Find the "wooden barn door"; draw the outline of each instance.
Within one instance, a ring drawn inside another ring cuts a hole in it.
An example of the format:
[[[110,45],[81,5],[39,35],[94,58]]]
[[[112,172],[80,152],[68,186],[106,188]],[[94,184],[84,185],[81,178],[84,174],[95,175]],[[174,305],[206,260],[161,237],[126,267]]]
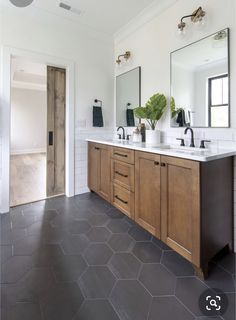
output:
[[[66,193],[65,192],[65,97],[66,75],[66,70],[49,66],[47,68],[47,195],[48,197]]]

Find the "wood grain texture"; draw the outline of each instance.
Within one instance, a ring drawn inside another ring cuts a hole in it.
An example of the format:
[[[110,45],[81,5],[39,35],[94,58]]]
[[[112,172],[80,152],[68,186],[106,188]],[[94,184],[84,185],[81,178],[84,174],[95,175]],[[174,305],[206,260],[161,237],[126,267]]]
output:
[[[160,156],[155,154],[140,152],[135,151],[135,221],[147,230],[152,234],[160,238],[161,222],[160,189]]]
[[[53,145],[47,144],[47,195],[51,196],[59,194],[63,194],[65,191],[65,71],[66,70],[48,66],[47,69],[47,132],[53,132]]]
[[[161,198],[162,218],[162,227],[161,225],[162,234],[161,239],[175,250],[197,266],[200,266],[200,184],[200,167],[199,162],[171,157],[162,156],[161,161],[165,166],[161,166],[161,176],[162,194]]]
[[[112,184],[112,192],[111,194],[112,204],[120,210],[125,214],[132,219],[134,219],[134,193],[116,184]]]
[[[134,192],[134,166],[133,164],[129,164],[124,162],[112,159],[111,162],[111,178],[112,182],[117,184],[133,192]]]
[[[125,148],[113,147],[112,157],[113,159],[128,163],[133,164],[134,164],[134,150],[127,149]]]
[[[11,155],[10,162],[10,206],[15,206],[36,201],[41,200],[46,198],[46,153],[40,153],[37,154]]]
[[[107,201],[110,202],[111,198],[111,156],[112,148],[106,145],[98,144],[89,142],[88,149],[88,185],[90,190],[97,193]]]

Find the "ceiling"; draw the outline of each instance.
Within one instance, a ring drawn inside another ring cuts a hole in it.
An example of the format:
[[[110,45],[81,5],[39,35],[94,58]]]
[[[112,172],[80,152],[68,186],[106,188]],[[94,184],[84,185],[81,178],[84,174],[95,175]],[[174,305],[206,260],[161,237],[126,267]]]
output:
[[[63,18],[69,19],[81,24],[85,25],[96,30],[110,35],[114,34],[149,6],[154,4],[161,6],[167,0],[95,0],[34,0],[30,6],[26,8],[15,8],[15,10],[28,10],[28,11],[37,9],[40,15],[44,12],[51,13]],[[82,11],[81,15],[73,12],[67,11],[59,7],[59,2],[63,2],[71,6],[73,9]],[[0,4],[12,8],[13,6],[9,0],[0,0]]]
[[[18,57],[14,57],[11,61],[11,87],[15,88],[26,89],[45,91],[46,89],[47,78],[46,77],[46,66],[38,63],[27,61],[25,59]]]

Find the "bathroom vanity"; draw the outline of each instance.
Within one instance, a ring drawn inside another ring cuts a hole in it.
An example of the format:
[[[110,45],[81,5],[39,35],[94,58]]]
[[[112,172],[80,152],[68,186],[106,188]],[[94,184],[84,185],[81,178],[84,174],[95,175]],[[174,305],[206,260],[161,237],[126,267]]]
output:
[[[88,183],[90,190],[95,192],[116,207],[141,226],[181,255],[193,264],[199,276],[206,277],[208,272],[208,263],[219,251],[226,247],[231,249],[233,234],[233,159],[234,151],[220,151],[212,152],[208,150],[195,150],[166,146],[148,147],[144,144],[133,144],[126,142],[88,140]]]

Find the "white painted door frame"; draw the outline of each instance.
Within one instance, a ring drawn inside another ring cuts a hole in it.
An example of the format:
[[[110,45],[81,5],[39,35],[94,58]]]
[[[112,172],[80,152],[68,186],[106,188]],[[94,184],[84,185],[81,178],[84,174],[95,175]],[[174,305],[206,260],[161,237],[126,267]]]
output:
[[[66,69],[66,139],[65,156],[66,160],[65,177],[66,178],[65,193],[67,197],[74,196],[75,189],[74,176],[75,167],[74,160],[74,142],[75,138],[74,129],[75,125],[74,125],[75,81],[75,62],[62,58],[47,55],[40,53],[23,50],[4,46],[1,51],[1,66],[0,109],[2,144],[2,177],[0,189],[0,213],[8,212],[10,207],[10,156],[11,122],[11,58],[17,56],[43,64]]]

